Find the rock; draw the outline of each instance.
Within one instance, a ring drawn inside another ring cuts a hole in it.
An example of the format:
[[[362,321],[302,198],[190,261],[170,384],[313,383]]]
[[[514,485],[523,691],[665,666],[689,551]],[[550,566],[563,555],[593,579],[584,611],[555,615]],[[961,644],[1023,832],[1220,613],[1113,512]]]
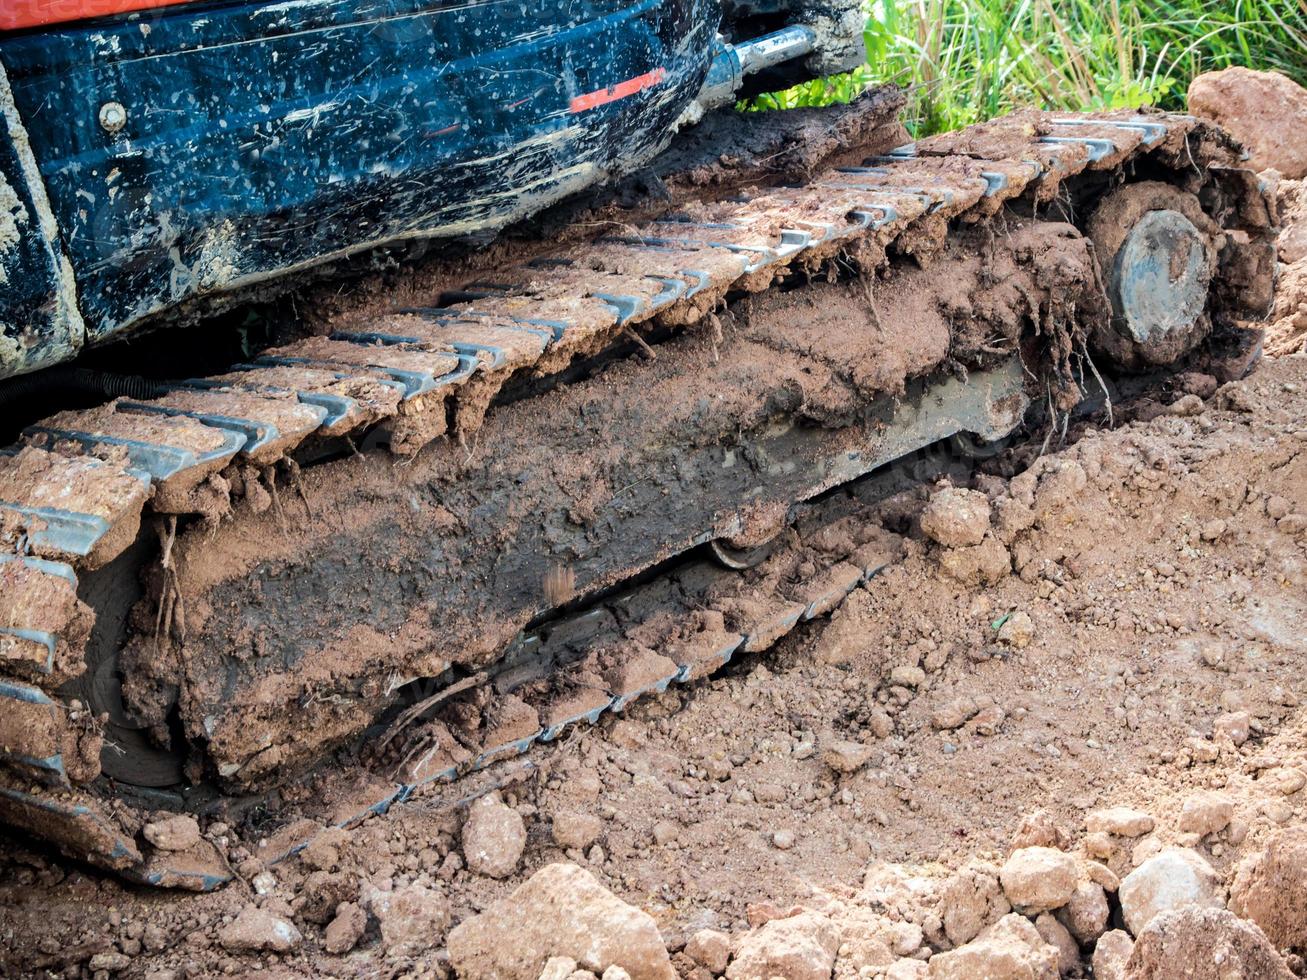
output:
[[[741,938],[735,958],[725,972],[729,980],[771,980],[776,977],[783,977],[787,980],[829,980],[840,941],[839,932],[827,917],[813,912],[804,912],[790,917],[774,919]]]
[[[1105,890],[1100,884],[1092,881],[1083,881],[1078,883],[1069,901],[1060,911],[1059,916],[1072,935],[1082,944],[1089,945],[1102,935],[1106,927],[1110,912]]]
[[[219,944],[229,952],[269,952],[285,953],[298,948],[304,938],[297,928],[290,922],[269,911],[247,904],[232,922],[220,929],[217,936]]]
[[[1221,794],[1212,792],[1199,792],[1189,796],[1184,801],[1178,823],[1179,829],[1183,832],[1197,834],[1200,838],[1220,832],[1229,824],[1234,812],[1233,802],[1227,797]]]
[[[966,489],[949,487],[935,492],[923,510],[920,521],[922,530],[930,539],[948,548],[969,547],[979,545],[991,527],[991,508],[988,498],[982,493]]]
[[[1022,821],[1014,835],[1010,846],[1014,850],[1029,847],[1044,847],[1064,850],[1071,845],[1070,835],[1058,825],[1050,813],[1043,809],[1038,809],[1023,816]]]
[[[478,799],[470,806],[467,818],[462,829],[462,846],[467,868],[475,873],[495,878],[505,878],[516,870],[526,842],[526,830],[521,815],[503,803],[498,793],[492,793]]]
[[[1171,980],[1182,977],[1186,980],[1292,980],[1293,976],[1268,938],[1255,924],[1242,920],[1229,910],[1189,906],[1164,912],[1156,916],[1138,937],[1125,968],[1123,980]]]
[[[1242,711],[1220,714],[1213,722],[1213,735],[1227,737],[1235,747],[1243,746],[1249,738],[1251,721],[1248,712]]]
[[[1091,961],[1094,980],[1124,980],[1126,964],[1133,950],[1134,941],[1124,930],[1112,930],[1103,934],[1095,945]]]
[[[1181,417],[1192,417],[1202,414],[1205,410],[1206,406],[1202,398],[1195,394],[1185,394],[1179,398],[1168,407],[1169,414]]]
[[[1307,175],[1307,144],[1300,135],[1307,130],[1307,91],[1284,75],[1236,67],[1199,75],[1191,83],[1187,94],[1190,112],[1214,120],[1242,143],[1252,153],[1248,166],[1257,171],[1274,168],[1286,179],[1300,179]]]
[[[143,831],[146,840],[161,850],[174,852],[187,850],[201,841],[200,829],[195,819],[188,815],[175,815],[148,823],[144,826]]]
[[[889,966],[884,975],[884,980],[925,980],[929,975],[929,967],[927,963],[916,959],[899,959]]]
[[[941,731],[957,729],[977,713],[979,707],[973,699],[963,696],[949,701],[937,707],[932,714],[931,723],[934,728]]]
[[[967,586],[993,585],[1001,581],[1010,574],[1012,566],[1010,553],[998,540],[988,535],[980,544],[972,547],[945,549],[939,556],[939,565],[942,573]]]
[[[415,955],[426,949],[439,948],[450,923],[450,909],[448,901],[444,895],[418,884],[413,884],[388,892],[373,893],[370,908],[379,921],[382,943],[387,952],[396,957]]]
[[[597,816],[573,812],[558,812],[553,815],[552,832],[554,840],[560,847],[584,850],[597,841],[603,830],[603,823]]]
[[[1278,948],[1295,950],[1299,955],[1307,955],[1307,829],[1296,827],[1273,832],[1262,850],[1246,857],[1237,868],[1230,896],[1230,909],[1238,915],[1254,921]]]
[[[1087,485],[1087,475],[1082,465],[1074,460],[1060,459],[1053,457],[1043,457],[1044,470],[1039,477],[1033,500],[1033,508],[1040,522],[1046,524],[1050,515],[1075,501]]]
[[[931,956],[928,977],[934,980],[1055,980],[1059,975],[1059,950],[1045,942],[1030,921],[1019,915],[1009,913],[988,929],[977,939],[952,951]]]
[[[677,824],[669,820],[662,820],[655,823],[650,831],[656,843],[660,846],[664,846],[675,841],[679,837],[680,829]]]
[[[339,955],[349,952],[355,946],[366,930],[367,916],[359,905],[347,902],[340,905],[335,916],[327,926],[323,935],[323,946],[328,953]]]
[[[675,974],[655,921],[646,913],[620,900],[600,884],[593,874],[573,864],[561,863],[544,867],[506,897],[458,925],[448,936],[448,955],[459,976],[471,980],[496,980],[503,977],[537,977],[551,957],[564,956],[574,958],[580,967],[597,973],[619,964],[635,980],[675,980]]]
[[[1263,772],[1257,782],[1271,791],[1287,796],[1292,795],[1302,789],[1307,782],[1307,777],[1302,770],[1295,767],[1274,767]]]
[[[710,929],[703,929],[695,933],[686,944],[684,951],[694,962],[716,976],[725,972],[729,960],[731,948],[730,938],[726,934]]]
[[[866,765],[874,753],[874,749],[861,743],[847,740],[835,740],[825,744],[821,757],[823,762],[834,771],[843,774],[853,774]]]
[[[306,878],[293,907],[307,921],[318,924],[326,924],[335,914],[337,906],[343,902],[354,901],[358,896],[358,884],[356,876],[340,872],[314,871]]]
[[[1195,851],[1185,848],[1170,847],[1145,861],[1123,880],[1118,893],[1125,925],[1134,936],[1138,937],[1147,924],[1159,913],[1189,905],[1220,907],[1224,905],[1216,874],[1204,858]]]
[[[1032,619],[1027,613],[1019,611],[1010,615],[999,628],[996,639],[1003,644],[1017,650],[1026,648],[1033,641],[1035,634],[1035,627]]]
[[[894,733],[894,719],[883,709],[878,706],[869,712],[868,727],[876,738],[887,738]]]
[[[925,682],[926,675],[923,669],[914,665],[897,665],[890,672],[890,683],[897,686],[915,689]]]
[[[323,871],[332,871],[339,865],[342,851],[349,841],[349,833],[344,828],[333,826],[324,829],[313,837],[300,853],[300,860],[310,868]]]
[[[1014,851],[1000,870],[1000,878],[1006,898],[1018,910],[1028,914],[1034,914],[1059,908],[1069,902],[1075,890],[1077,882],[1077,865],[1073,857],[1061,851],[1046,847],[1027,847]]]
[[[577,962],[569,957],[552,957],[546,963],[539,975],[538,980],[568,980],[577,970]]]
[[[1086,827],[1089,832],[1102,832],[1122,837],[1132,838],[1141,836],[1152,831],[1155,825],[1154,817],[1146,813],[1125,807],[1115,807],[1092,812],[1086,817]]]
[[[1079,945],[1070,932],[1050,913],[1042,913],[1036,919],[1034,924],[1041,938],[1058,951],[1059,974],[1067,975],[1075,971],[1080,965]]]
[[[774,832],[772,836],[772,841],[775,847],[781,850],[789,850],[796,844],[796,837],[793,831],[786,829],[781,829]]]
[[[609,967],[604,971],[600,980],[631,980],[630,974],[622,968],[614,965]]]
[[[1010,911],[1010,904],[1004,896],[998,880],[998,869],[992,865],[972,860],[946,882],[940,892],[940,905],[945,934],[950,942],[959,946],[971,940],[985,928],[996,922]]]

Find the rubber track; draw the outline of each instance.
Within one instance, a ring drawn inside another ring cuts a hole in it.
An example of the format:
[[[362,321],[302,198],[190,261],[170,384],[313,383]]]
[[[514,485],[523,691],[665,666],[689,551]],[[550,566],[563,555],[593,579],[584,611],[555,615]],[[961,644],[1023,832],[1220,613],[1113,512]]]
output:
[[[404,311],[271,350],[219,376],[190,382],[148,402],[120,399],[91,410],[63,412],[26,430],[20,444],[0,454],[0,525],[13,550],[0,558],[0,708],[13,719],[0,759],[13,778],[0,777],[0,817],[85,859],[150,883],[198,889],[218,887],[229,875],[146,852],[112,812],[118,806],[76,786],[96,774],[74,760],[78,733],[91,723],[54,692],[83,669],[82,652],[94,614],[76,599],[77,572],[102,567],[133,543],[143,520],[207,514],[225,468],[269,468],[316,440],[380,432],[397,454],[413,454],[434,438],[474,431],[494,394],[515,373],[552,374],[578,357],[597,353],[641,323],[695,323],[733,291],[763,291],[785,270],[815,269],[839,254],[911,252],[950,221],[982,221],[1019,197],[1038,204],[1054,200],[1063,182],[1085,172],[1110,173],[1147,154],[1166,161],[1193,161],[1199,122],[1191,117],[1120,112],[1085,118],[1026,113],[897,149],[860,167],[828,170],[801,187],[772,189],[751,198],[704,205],[468,282],[450,307]],[[422,783],[454,780],[628,702],[631,697],[710,673],[740,649],[762,649],[761,637],[734,636],[640,690],[593,705],[460,764],[408,781],[359,787],[360,806],[331,822],[348,823],[411,796]],[[770,643],[802,620],[826,613],[875,569],[852,561],[787,621],[769,624]]]

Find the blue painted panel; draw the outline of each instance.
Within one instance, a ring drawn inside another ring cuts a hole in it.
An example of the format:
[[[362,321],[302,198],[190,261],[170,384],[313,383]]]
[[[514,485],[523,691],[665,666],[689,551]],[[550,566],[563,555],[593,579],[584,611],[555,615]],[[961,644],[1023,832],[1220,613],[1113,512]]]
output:
[[[354,249],[409,237],[467,232],[501,225],[652,156],[670,136],[670,127],[695,95],[707,70],[720,9],[716,0],[569,0],[548,4],[491,0],[290,0],[278,3],[200,3],[0,38],[0,52],[76,276],[89,344],[131,327],[184,301],[249,285]],[[613,101],[591,95],[625,82],[630,93]],[[0,293],[0,320],[12,300]]]

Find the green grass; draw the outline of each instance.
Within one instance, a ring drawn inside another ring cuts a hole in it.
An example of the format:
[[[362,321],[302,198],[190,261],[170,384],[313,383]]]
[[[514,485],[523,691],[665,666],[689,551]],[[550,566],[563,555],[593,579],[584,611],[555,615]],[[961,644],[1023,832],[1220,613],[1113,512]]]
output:
[[[1183,108],[1189,80],[1201,72],[1238,65],[1280,71],[1307,85],[1307,0],[907,0],[877,0],[870,4],[866,35],[868,64],[848,74],[754,99],[753,108],[786,108],[848,101],[870,84],[890,80],[909,88],[910,100],[904,120],[918,137],[980,121],[1022,106],[1067,110],[1090,110],[1151,104],[1174,109]]]

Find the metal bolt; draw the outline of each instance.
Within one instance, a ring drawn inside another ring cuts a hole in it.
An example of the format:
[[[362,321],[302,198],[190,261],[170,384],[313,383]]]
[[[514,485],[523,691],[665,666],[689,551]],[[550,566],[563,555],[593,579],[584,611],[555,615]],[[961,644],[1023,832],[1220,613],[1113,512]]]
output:
[[[121,103],[114,101],[103,103],[99,110],[98,120],[101,127],[108,133],[116,133],[124,127],[127,121],[127,111]]]

